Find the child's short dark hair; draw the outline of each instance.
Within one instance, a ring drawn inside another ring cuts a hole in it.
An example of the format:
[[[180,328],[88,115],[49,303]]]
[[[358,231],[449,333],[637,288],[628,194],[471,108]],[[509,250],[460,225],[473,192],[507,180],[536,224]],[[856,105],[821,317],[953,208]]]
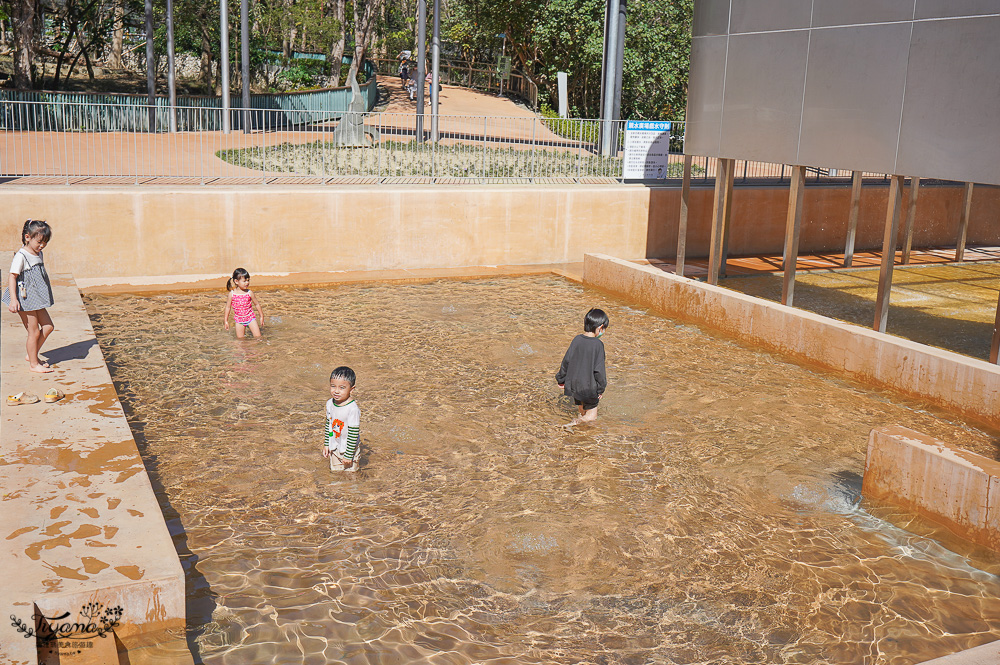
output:
[[[597,308],[593,308],[585,314],[584,327],[585,332],[596,332],[597,328],[602,326],[606,329],[609,324],[609,319],[607,315],[603,310]]]
[[[330,376],[331,383],[335,379],[348,381],[352,387],[356,384],[356,374],[350,367],[344,366],[340,366],[333,370]]]

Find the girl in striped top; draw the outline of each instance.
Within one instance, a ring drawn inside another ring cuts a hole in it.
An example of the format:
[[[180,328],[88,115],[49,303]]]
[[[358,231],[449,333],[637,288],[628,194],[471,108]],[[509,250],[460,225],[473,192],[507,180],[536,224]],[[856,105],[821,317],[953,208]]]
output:
[[[263,313],[254,293],[249,289],[250,275],[244,268],[237,268],[227,283],[227,289],[229,293],[224,311],[224,328],[229,331],[229,315],[231,310],[236,324],[236,336],[242,340],[248,327],[254,338],[261,337],[260,325],[254,314],[254,307],[262,324],[263,319]]]

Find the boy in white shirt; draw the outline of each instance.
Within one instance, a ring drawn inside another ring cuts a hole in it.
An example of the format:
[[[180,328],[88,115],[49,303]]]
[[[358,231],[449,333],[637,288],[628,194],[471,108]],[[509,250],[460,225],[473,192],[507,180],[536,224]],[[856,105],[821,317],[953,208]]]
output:
[[[330,386],[331,398],[326,405],[327,426],[325,431],[323,455],[330,459],[330,470],[335,471],[343,471],[356,472],[359,464],[360,409],[351,396],[356,380],[356,373],[350,367],[342,366],[333,370],[330,377]]]

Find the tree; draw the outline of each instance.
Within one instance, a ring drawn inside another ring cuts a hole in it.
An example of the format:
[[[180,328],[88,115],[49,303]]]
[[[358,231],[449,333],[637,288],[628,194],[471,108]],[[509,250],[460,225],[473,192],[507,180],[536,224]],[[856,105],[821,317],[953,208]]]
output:
[[[38,37],[41,32],[41,25],[42,19],[39,0],[1,0],[0,9],[10,18],[14,37],[14,87],[22,89],[28,89],[34,87],[35,71],[35,60],[38,49]]]
[[[354,0],[354,53],[349,72],[349,80],[356,78],[360,65],[366,54],[373,32],[375,19],[380,14],[382,6],[385,0]]]
[[[513,66],[538,85],[543,100],[554,107],[557,94],[557,71],[569,73],[569,104],[577,116],[594,117],[599,116],[605,1],[601,0],[511,0],[503,4],[490,0],[451,0],[445,36],[469,58],[485,62],[496,62],[501,42],[497,35],[505,35]],[[681,119],[685,107],[693,0],[629,0],[626,27],[622,104],[622,117]]]
[[[341,66],[346,43],[346,0],[330,0],[332,12],[332,17],[337,23],[338,29],[334,32],[335,36],[331,41],[331,45],[328,54],[328,59],[331,69],[331,85],[335,87],[339,85],[340,81]]]

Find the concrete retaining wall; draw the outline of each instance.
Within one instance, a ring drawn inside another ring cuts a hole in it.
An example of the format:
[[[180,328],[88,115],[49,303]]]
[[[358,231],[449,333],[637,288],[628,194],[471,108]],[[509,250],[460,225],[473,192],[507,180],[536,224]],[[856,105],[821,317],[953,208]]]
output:
[[[584,283],[604,290],[672,317],[708,326],[740,340],[836,371],[870,384],[891,389],[938,404],[993,427],[1000,427],[1000,368],[992,364],[750,296],[663,272],[658,269],[602,255],[586,255],[584,263]]]
[[[863,495],[869,499],[890,503],[927,518],[946,527],[960,537],[1000,552],[1000,462],[975,454],[905,427],[894,426],[873,429],[869,439],[863,484]]]
[[[0,604],[6,616],[14,616],[31,628],[35,611],[51,618],[70,612],[66,622],[82,621],[79,614],[87,603],[101,603],[104,608],[122,607],[119,627],[107,638],[88,638],[101,653],[115,653],[115,637],[129,650],[132,663],[144,662],[141,653],[170,641],[173,655],[161,662],[191,662],[182,632],[185,622],[185,576],[77,288],[68,274],[53,278],[55,305],[48,309],[57,328],[41,353],[55,365],[53,374],[29,373],[25,355],[25,333],[18,316],[1,311],[0,379],[4,396],[26,391],[41,397],[50,387],[63,391],[67,397],[53,404],[0,405],[0,485],[3,489],[0,517]],[[7,620],[0,622],[0,663],[36,663],[36,639],[27,639]],[[65,663],[84,661],[90,652],[47,659]],[[168,638],[167,630],[182,637]]]
[[[244,265],[252,274],[447,268],[470,266],[551,264],[581,261],[584,253],[599,252],[628,258],[671,257],[676,251],[679,202],[678,187],[549,185],[515,186],[134,186],[94,187],[4,186],[4,211],[0,218],[0,255],[16,250],[22,222],[29,217],[49,220],[56,233],[45,258],[52,271],[71,272],[82,286],[90,280],[123,281],[133,277],[164,277],[164,284],[195,276],[216,278]],[[782,252],[788,192],[785,186],[738,187],[735,193],[730,251],[734,255]],[[800,251],[842,251],[851,191],[848,186],[807,187]],[[925,187],[920,195],[914,244],[918,247],[954,244],[962,196],[960,187]],[[976,188],[968,244],[1000,245],[1000,188]],[[880,248],[887,193],[885,186],[866,185],[861,203],[857,249]],[[691,257],[708,255],[713,190],[697,186],[691,194],[688,252]]]

